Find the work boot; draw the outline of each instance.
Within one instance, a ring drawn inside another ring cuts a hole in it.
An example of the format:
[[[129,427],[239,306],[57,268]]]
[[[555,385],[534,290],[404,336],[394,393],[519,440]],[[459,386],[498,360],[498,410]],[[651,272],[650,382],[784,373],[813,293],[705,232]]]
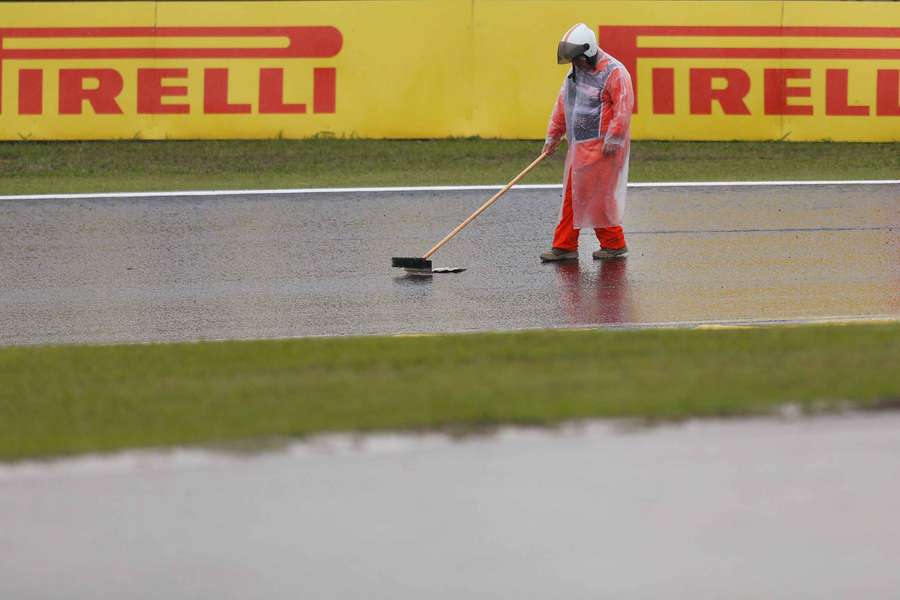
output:
[[[569,250],[553,247],[550,251],[544,252],[540,256],[542,262],[548,262],[565,260],[578,259],[578,254],[577,250]]]
[[[623,247],[619,249],[609,249],[601,248],[593,252],[592,255],[594,259],[600,259],[617,258],[626,256],[628,251],[627,247]]]

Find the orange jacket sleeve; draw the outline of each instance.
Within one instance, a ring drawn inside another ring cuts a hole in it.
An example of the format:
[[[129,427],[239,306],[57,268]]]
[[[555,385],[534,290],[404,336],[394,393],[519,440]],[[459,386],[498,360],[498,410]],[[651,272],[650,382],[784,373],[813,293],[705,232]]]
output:
[[[548,140],[558,140],[565,136],[566,132],[566,122],[564,104],[565,83],[561,89],[551,114],[546,136]]]
[[[612,116],[606,134],[605,143],[622,144],[630,137],[630,123],[634,102],[632,83],[628,71],[622,66],[613,71],[606,86],[606,90],[612,111]]]

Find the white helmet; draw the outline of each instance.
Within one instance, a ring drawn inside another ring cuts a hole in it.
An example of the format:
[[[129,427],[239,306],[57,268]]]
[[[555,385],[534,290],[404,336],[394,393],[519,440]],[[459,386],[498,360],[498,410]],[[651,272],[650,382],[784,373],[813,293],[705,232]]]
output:
[[[578,23],[569,29],[562,38],[558,45],[557,56],[558,64],[565,64],[570,62],[579,55],[584,54],[587,58],[596,60],[598,49],[597,39],[594,31],[582,23]]]

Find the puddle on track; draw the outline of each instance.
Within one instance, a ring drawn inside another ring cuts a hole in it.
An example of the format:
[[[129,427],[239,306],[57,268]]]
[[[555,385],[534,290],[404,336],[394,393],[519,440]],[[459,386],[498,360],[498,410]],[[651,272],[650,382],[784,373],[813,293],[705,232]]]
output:
[[[441,435],[324,436],[269,452],[245,454],[181,449],[0,466],[0,598],[410,598],[613,597],[722,598],[894,597],[900,594],[900,520],[895,517],[900,501],[900,414],[891,411],[817,417],[706,421],[632,429],[601,421],[549,430],[512,428],[460,440]]]

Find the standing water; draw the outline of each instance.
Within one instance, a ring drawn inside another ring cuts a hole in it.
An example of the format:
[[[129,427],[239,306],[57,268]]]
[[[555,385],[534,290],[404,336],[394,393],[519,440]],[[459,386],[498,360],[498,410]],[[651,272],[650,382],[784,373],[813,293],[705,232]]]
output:
[[[455,440],[441,435],[326,436],[267,453],[238,454],[200,450],[125,453],[111,456],[0,466],[0,598],[132,599],[247,598],[431,599],[436,598],[900,598],[900,480],[900,413],[878,413],[820,417],[691,422],[640,430],[598,422],[552,430],[504,429],[492,435]]]

